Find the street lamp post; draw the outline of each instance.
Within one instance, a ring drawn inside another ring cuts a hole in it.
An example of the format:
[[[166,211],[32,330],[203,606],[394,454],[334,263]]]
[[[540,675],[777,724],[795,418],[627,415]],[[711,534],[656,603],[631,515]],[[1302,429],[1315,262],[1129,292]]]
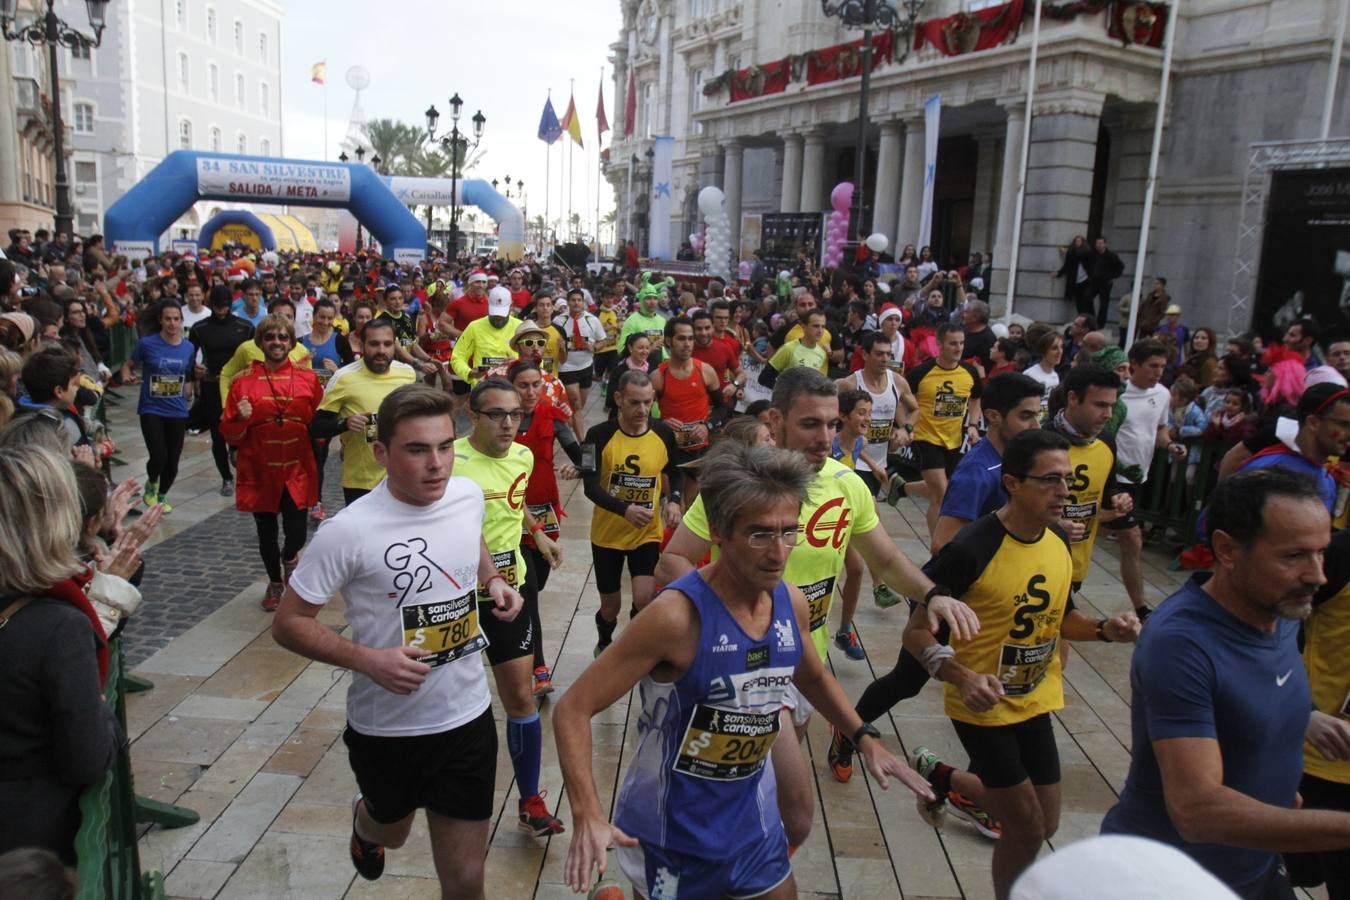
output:
[[[64,128],[61,111],[57,48],[61,46],[71,49],[99,47],[106,24],[106,8],[110,0],[86,0],[86,12],[95,36],[91,38],[71,27],[56,15],[55,0],[45,0],[46,11],[41,20],[22,25],[17,23],[18,0],[0,0],[0,28],[6,41],[24,40],[34,46],[46,44],[48,57],[53,133],[55,205],[54,231],[69,235],[73,234],[73,217],[64,151]]]
[[[473,143],[469,143],[468,136],[459,131],[458,124],[463,108],[462,100],[456,92],[449,100],[452,125],[451,132],[440,140],[441,147],[450,155],[452,183],[451,202],[451,217],[447,250],[452,259],[457,259],[459,254],[458,215],[459,211],[458,190],[462,163],[468,152],[477,147],[483,134],[486,118],[479,109],[471,119]],[[433,104],[425,111],[428,139],[433,141],[440,116]]]
[[[853,191],[851,195],[848,240],[845,251],[846,268],[851,268],[856,257],[858,238],[863,225],[865,196],[865,162],[869,115],[868,110],[874,29],[895,31],[895,41],[904,48],[896,62],[902,62],[907,58],[911,44],[910,38],[917,22],[924,0],[900,0],[904,10],[903,16],[888,0],[821,0],[823,14],[829,18],[838,18],[845,28],[863,28],[863,33],[857,141],[854,164]]]

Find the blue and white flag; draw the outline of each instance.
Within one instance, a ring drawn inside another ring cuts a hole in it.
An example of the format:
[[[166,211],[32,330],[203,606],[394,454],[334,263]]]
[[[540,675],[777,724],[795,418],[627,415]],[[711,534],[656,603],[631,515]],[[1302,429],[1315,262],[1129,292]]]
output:
[[[551,102],[551,98],[547,98],[538,128],[538,138],[551,146],[562,134],[563,130]]]
[[[670,236],[670,222],[674,204],[672,191],[674,137],[657,137],[654,142],[650,205],[649,256],[658,259],[673,259]]]
[[[926,100],[924,107],[925,137],[925,157],[924,180],[918,243],[920,247],[930,244],[933,218],[933,206],[939,135],[941,104],[941,94],[936,94]]]

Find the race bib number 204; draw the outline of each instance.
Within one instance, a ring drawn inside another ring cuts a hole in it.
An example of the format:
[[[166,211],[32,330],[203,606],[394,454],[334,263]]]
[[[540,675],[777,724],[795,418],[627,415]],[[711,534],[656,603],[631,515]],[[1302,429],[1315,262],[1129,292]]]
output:
[[[674,766],[675,770],[697,777],[715,780],[738,780],[752,776],[762,769],[779,730],[778,710],[763,713],[720,709],[716,707],[700,704],[694,709]]]

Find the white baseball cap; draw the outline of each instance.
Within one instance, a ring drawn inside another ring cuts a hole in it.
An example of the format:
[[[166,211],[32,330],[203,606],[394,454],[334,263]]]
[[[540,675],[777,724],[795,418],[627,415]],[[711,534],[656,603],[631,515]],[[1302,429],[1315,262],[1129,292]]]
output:
[[[512,299],[510,291],[502,286],[492,287],[488,294],[487,310],[489,316],[506,316],[510,315]]]

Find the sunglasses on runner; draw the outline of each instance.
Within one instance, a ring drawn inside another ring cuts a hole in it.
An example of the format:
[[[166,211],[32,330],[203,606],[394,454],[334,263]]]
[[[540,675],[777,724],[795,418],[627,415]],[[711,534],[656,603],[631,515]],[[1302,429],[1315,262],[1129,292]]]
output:
[[[517,345],[521,347],[534,348],[538,348],[547,346],[547,339],[540,339],[528,338],[517,341]]]
[[[283,332],[269,332],[261,335],[261,340],[265,342],[280,341],[285,341],[289,342],[290,338],[290,334]]]

